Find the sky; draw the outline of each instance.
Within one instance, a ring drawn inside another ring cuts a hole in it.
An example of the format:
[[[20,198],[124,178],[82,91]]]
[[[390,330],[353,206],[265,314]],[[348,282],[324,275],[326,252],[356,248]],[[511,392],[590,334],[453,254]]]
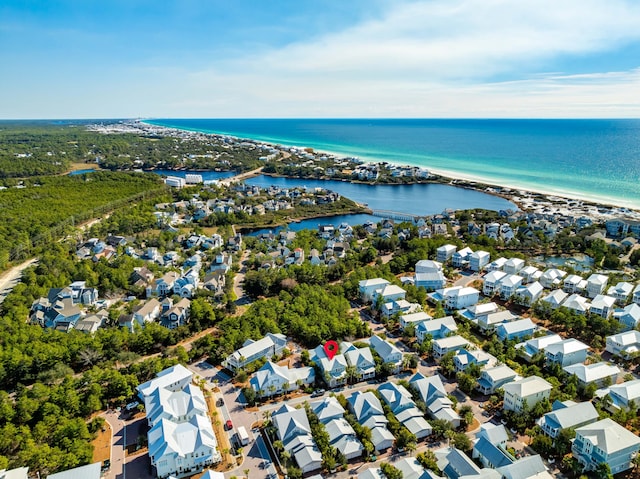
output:
[[[227,0],[46,0],[5,0],[0,3],[0,119],[69,118],[409,118],[640,118],[640,3],[636,0]]]

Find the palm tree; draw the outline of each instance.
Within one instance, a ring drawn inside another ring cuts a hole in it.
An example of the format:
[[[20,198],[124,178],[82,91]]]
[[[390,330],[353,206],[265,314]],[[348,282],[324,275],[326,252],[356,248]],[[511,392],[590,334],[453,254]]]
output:
[[[345,372],[346,377],[348,383],[352,383],[355,378],[357,378],[358,375],[356,366],[350,365],[346,367]]]
[[[98,362],[103,357],[99,352],[92,348],[88,348],[80,351],[79,355],[79,359],[83,366],[88,367],[92,366]]]
[[[284,393],[285,397],[288,391],[289,392],[290,387],[290,383],[288,382],[286,382],[282,384],[284,385],[283,386]]]

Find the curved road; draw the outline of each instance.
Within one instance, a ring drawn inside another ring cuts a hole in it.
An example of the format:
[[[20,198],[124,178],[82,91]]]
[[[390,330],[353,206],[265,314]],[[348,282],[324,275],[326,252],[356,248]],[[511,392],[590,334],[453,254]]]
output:
[[[23,271],[38,262],[38,258],[32,258],[24,262],[11,268],[0,276],[0,305],[7,296],[19,282]]]

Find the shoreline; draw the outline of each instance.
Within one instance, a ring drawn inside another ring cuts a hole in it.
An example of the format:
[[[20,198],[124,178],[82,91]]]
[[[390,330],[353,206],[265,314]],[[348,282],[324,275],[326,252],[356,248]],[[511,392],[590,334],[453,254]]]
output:
[[[519,186],[508,181],[502,182],[498,180],[438,168],[434,169],[430,167],[397,160],[382,159],[367,155],[357,157],[367,163],[386,163],[402,167],[407,166],[425,168],[431,173],[451,182],[462,181],[479,184],[490,188],[512,190],[516,192],[524,192],[546,196],[563,198],[567,200],[580,201],[592,205],[613,208],[624,208],[640,213],[640,206],[633,201],[590,194],[584,192],[568,191],[559,191],[533,185],[526,185]],[[328,150],[302,146],[290,142],[278,143],[273,141],[256,138],[237,136],[232,134],[174,127],[168,127],[142,121],[140,123],[153,127],[223,137],[255,142],[280,149],[287,148],[294,148],[302,150],[306,148],[310,148],[315,152],[341,158],[354,157],[350,154]],[[483,192],[489,192],[478,189]]]
[[[534,198],[533,203],[537,202],[541,199],[553,204],[563,199],[566,203],[577,202],[579,206],[624,210],[617,214],[622,215],[633,213],[640,214],[640,207],[635,206],[619,200],[610,198],[603,198],[575,192],[568,193],[549,190],[498,183],[482,178],[439,169],[426,168],[429,172],[443,180],[438,183],[469,189],[501,197],[510,201],[515,204],[521,209],[528,209],[531,205],[520,196],[531,197],[543,197],[541,198]],[[241,137],[229,134],[205,132],[198,130],[157,125],[143,121],[138,122],[149,127],[206,135],[221,138],[231,138],[237,140],[248,141],[272,147],[282,151],[289,148],[303,149],[310,148],[316,153],[326,154],[338,158],[351,158],[353,157],[342,153],[294,145],[285,145],[248,137]],[[372,157],[368,157],[361,160],[368,163],[386,163],[398,166],[423,167],[422,165],[414,165],[398,161],[378,160]],[[345,180],[349,182],[367,184],[377,186],[372,182]],[[427,184],[436,182],[417,182],[407,183],[408,184]],[[341,179],[321,178],[326,180],[341,181]],[[401,183],[378,183],[392,185]],[[468,184],[458,184],[458,182],[465,182]],[[286,177],[285,175],[272,175]]]

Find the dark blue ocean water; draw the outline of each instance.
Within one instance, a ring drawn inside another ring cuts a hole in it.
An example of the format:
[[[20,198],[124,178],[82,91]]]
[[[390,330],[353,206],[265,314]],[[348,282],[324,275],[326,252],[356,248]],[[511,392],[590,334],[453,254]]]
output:
[[[225,134],[287,145],[304,146],[368,160],[381,160],[425,167],[453,176],[479,179],[492,183],[603,201],[615,204],[640,208],[640,120],[492,120],[364,119],[264,119],[256,120],[218,119],[168,119],[148,121],[153,124],[196,131]]]

